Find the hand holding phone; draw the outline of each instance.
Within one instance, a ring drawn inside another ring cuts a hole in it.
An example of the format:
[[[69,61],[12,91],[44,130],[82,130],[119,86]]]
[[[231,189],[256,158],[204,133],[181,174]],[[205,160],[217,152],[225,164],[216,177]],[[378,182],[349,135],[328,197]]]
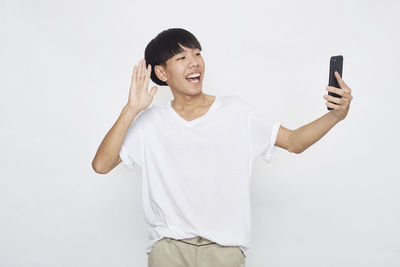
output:
[[[340,77],[344,77],[342,76],[343,64],[343,56],[341,55],[337,55],[339,56],[332,56],[330,60],[329,80],[329,86],[332,86],[341,89],[338,82],[335,77],[334,72],[337,71],[340,75]],[[341,96],[334,93],[328,92],[328,94],[334,97],[338,97],[341,98]],[[332,110],[332,108],[328,107],[327,106],[328,110]]]

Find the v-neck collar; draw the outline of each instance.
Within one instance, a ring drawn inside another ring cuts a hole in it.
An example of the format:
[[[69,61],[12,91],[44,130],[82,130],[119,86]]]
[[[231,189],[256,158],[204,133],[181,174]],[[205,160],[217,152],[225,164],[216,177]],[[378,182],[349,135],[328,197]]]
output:
[[[168,108],[175,118],[183,124],[189,127],[192,127],[196,125],[201,121],[203,120],[215,111],[216,108],[219,103],[219,96],[215,96],[214,102],[212,103],[207,112],[200,117],[197,118],[193,120],[189,121],[183,118],[173,109],[171,101],[168,102],[167,105]]]

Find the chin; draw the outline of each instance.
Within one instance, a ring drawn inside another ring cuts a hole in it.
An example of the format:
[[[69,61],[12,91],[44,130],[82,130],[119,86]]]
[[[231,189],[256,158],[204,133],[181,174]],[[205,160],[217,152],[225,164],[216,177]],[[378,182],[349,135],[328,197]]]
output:
[[[201,88],[199,89],[194,90],[196,91],[192,91],[191,90],[190,95],[194,96],[201,95],[203,93]]]

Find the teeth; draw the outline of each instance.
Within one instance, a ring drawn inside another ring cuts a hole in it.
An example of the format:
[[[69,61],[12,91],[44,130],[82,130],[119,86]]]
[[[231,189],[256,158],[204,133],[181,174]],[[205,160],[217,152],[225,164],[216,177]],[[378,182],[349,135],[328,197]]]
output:
[[[193,74],[186,77],[187,78],[193,78],[201,76],[200,75],[200,73],[196,73],[198,74]]]

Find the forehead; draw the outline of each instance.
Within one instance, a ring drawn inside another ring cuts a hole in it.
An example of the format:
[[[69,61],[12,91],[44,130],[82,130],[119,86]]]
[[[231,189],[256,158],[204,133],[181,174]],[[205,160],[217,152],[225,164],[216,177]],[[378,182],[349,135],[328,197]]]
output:
[[[197,50],[200,51],[200,49],[196,48],[191,48],[183,46],[179,43],[178,44],[182,49],[184,51],[179,52],[167,60],[166,63],[165,67],[168,67],[169,64],[174,63],[176,58],[177,58],[183,54],[189,53]]]

